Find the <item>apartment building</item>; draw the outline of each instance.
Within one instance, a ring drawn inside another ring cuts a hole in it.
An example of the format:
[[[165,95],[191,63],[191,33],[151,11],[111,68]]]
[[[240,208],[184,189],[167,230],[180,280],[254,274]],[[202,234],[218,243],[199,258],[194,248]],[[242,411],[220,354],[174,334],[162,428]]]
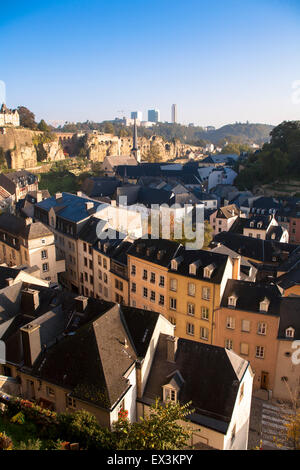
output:
[[[278,348],[277,338],[280,318],[280,309],[281,293],[276,285],[261,285],[239,280],[228,280],[226,286],[219,309],[217,309],[215,318],[216,330],[214,344],[234,351],[238,354],[250,361],[254,376],[253,390],[274,390],[275,376]]]
[[[213,235],[217,235],[218,233],[225,232],[229,231],[229,230],[237,219],[241,214],[240,208],[233,204],[231,205],[221,207],[214,212],[210,216],[210,224],[213,229]]]
[[[173,257],[168,271],[167,316],[170,322],[176,326],[176,335],[179,337],[207,343],[213,343],[214,339],[215,311],[219,306],[226,283],[228,279],[234,276],[238,279],[240,268],[240,258],[234,259],[235,269],[233,269],[233,263],[228,255],[210,252],[203,250],[182,250],[177,256]]]
[[[255,215],[248,219],[243,219],[243,235],[245,236],[252,237],[264,240],[276,240],[277,242],[288,243],[289,239],[289,235],[287,230],[284,227],[280,226],[273,215],[266,216],[262,215]]]
[[[54,234],[57,251],[59,257],[64,259],[66,268],[64,273],[60,277],[60,282],[67,288],[77,293],[80,292],[82,265],[79,266],[78,237],[80,231],[94,214],[101,203],[99,201],[95,201],[82,197],[68,193],[56,193],[55,195],[36,204],[34,213],[36,219],[47,225]]]
[[[37,176],[25,170],[18,170],[20,171],[10,172],[5,174],[3,173],[0,174],[0,188],[2,188],[13,197],[15,202],[18,202],[20,199],[25,198],[26,194],[29,192],[38,190],[38,180]]]
[[[55,283],[58,281],[58,273],[62,273],[65,269],[65,261],[56,256],[55,242],[53,233],[46,225],[39,222],[32,223],[32,218],[22,219],[10,214],[4,213],[0,215],[0,263],[5,263],[9,266],[17,266],[24,265],[33,267],[36,266],[40,269],[40,278]]]
[[[167,298],[168,292],[168,272],[172,259],[184,248],[178,243],[164,239],[153,240],[149,239],[140,239],[135,241],[127,252],[128,258],[128,268],[130,296],[130,305],[139,308],[156,311],[168,318]]]

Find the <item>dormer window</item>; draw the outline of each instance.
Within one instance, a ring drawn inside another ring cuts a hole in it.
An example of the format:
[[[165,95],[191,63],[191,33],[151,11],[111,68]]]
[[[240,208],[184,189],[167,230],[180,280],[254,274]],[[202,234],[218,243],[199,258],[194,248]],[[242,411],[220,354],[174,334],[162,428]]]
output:
[[[263,312],[267,312],[269,308],[270,303],[269,299],[265,298],[264,300],[260,302],[260,311]]]
[[[190,264],[189,267],[189,274],[196,275],[197,269],[196,265],[193,263],[194,264]]]
[[[294,328],[290,327],[286,329],[285,332],[285,336],[288,338],[293,338],[294,336],[294,332],[295,332]]]
[[[254,227],[254,222],[252,220],[250,223],[250,227]]]
[[[258,222],[257,227],[257,228],[261,228],[262,227],[262,223],[260,222]]]
[[[229,297],[228,298],[228,306],[231,307],[236,307],[237,297],[235,296],[231,296]]]
[[[205,267],[204,270],[204,277],[207,278],[211,278],[211,276],[214,270],[215,266],[213,264],[209,264],[211,265]]]
[[[164,400],[165,402],[170,401],[174,403],[178,402],[177,401],[177,393],[175,389],[168,387],[164,387]]]

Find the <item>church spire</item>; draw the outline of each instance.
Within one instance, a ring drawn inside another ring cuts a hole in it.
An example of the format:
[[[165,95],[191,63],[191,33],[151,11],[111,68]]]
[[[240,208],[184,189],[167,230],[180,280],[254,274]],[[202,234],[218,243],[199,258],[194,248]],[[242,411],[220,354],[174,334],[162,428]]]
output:
[[[137,135],[137,131],[136,118],[134,118],[133,138],[133,145],[131,151],[132,155],[136,158],[137,162],[139,162],[139,164],[141,160],[140,151],[138,148]]]

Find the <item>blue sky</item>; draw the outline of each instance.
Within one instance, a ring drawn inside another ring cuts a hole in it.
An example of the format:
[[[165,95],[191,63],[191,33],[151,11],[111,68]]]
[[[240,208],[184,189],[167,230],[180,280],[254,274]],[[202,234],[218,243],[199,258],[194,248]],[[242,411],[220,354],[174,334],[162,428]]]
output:
[[[300,0],[217,0],[213,1],[193,0],[113,0],[82,1],[72,0],[40,2],[27,0],[1,4],[0,29],[0,79],[6,83],[6,102],[9,107],[26,106],[34,112],[38,120],[43,118],[49,121],[100,121],[130,114],[130,110],[142,110],[145,119],[147,108],[160,108],[162,121],[170,121],[171,103],[177,103],[179,122],[218,126],[237,121],[262,122],[276,124],[284,120],[300,119],[300,105],[292,102],[292,83],[300,79]]]

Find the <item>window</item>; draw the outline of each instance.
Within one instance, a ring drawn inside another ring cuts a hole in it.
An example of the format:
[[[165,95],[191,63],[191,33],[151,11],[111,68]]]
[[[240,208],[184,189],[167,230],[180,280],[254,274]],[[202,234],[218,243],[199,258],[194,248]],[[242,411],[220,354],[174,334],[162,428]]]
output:
[[[242,320],[241,325],[241,331],[244,332],[250,332],[250,321],[248,320]]]
[[[103,268],[106,269],[107,269],[107,261],[104,257],[103,259]]]
[[[241,343],[240,346],[240,353],[243,355],[248,355],[249,353],[249,345],[246,343]]]
[[[177,300],[174,298],[170,298],[170,309],[175,310],[176,310],[177,306]]]
[[[160,287],[164,287],[165,284],[165,280],[164,276],[160,276],[160,280],[159,285]]]
[[[93,269],[93,261],[91,260],[89,260],[89,268],[92,269]]]
[[[92,248],[89,244],[88,251],[91,256],[92,252]]]
[[[93,277],[94,276],[90,275],[90,284],[93,284]]]
[[[236,433],[236,425],[234,425],[234,426],[231,433],[231,445],[232,445],[235,439]]]
[[[201,318],[205,320],[209,320],[209,309],[206,307],[201,307]]]
[[[177,291],[177,280],[175,279],[171,279],[170,282],[170,290],[173,291]]]
[[[98,256],[98,263],[101,267],[102,264],[102,261],[101,256]]]
[[[88,275],[85,271],[84,276],[86,283],[88,280]]]
[[[164,401],[169,401],[176,402],[176,390],[169,388],[165,388],[164,391]]]
[[[49,266],[48,263],[43,263],[42,268],[43,272],[47,272],[49,270]]]
[[[155,283],[155,273],[151,272],[150,275],[150,281],[151,283]]]
[[[123,282],[116,279],[115,280],[115,288],[121,291],[123,291]]]
[[[237,297],[235,296],[231,296],[229,297],[228,298],[228,306],[231,307],[236,307]]]
[[[101,270],[98,270],[98,276],[101,281],[102,279],[102,274]]]
[[[136,267],[137,266],[133,265],[131,267],[131,275],[136,275]]]
[[[230,350],[233,349],[233,343],[232,339],[226,339],[225,342],[225,348],[230,349]]]
[[[194,316],[195,312],[195,305],[191,303],[188,303],[187,306],[187,314],[190,315]]]
[[[136,293],[136,283],[132,283],[131,288],[131,292]]]
[[[47,259],[48,255],[47,254],[47,250],[42,250],[41,253],[41,259]]]
[[[148,270],[143,270],[143,280],[147,280],[147,276],[148,278],[147,273],[148,275],[147,271]]]
[[[68,408],[76,408],[76,400],[74,398],[67,395],[66,396],[66,404]]]
[[[260,311],[267,312],[269,307],[270,302],[266,297],[264,300],[260,302]]]
[[[244,394],[244,383],[242,383],[240,391],[239,400],[241,402],[243,398]]]
[[[258,324],[258,328],[257,333],[261,335],[266,335],[267,324],[263,322],[259,322]]]
[[[207,300],[211,299],[210,298],[210,288],[208,287],[203,287],[202,290],[202,299]]]
[[[196,287],[194,283],[188,283],[188,295],[191,296],[195,296]]]
[[[169,319],[170,323],[176,327],[176,321],[175,317],[169,316]]]
[[[89,265],[87,263],[87,259],[88,258],[84,257],[84,266],[85,266]]]
[[[288,327],[290,328],[287,328],[285,334],[287,338],[293,338],[294,336],[294,331],[295,331],[292,327]]]
[[[86,252],[87,250],[87,244],[85,243],[83,243],[83,251]]]
[[[208,340],[209,336],[209,332],[208,328],[202,327],[200,329],[200,338],[206,340]]]
[[[234,329],[235,327],[235,318],[233,317],[227,317],[226,322],[226,328],[230,329]]]
[[[108,281],[107,275],[105,272],[103,275],[104,284],[105,282],[107,285]]]
[[[107,297],[108,297],[108,288],[106,287],[104,287],[104,296]]]
[[[256,346],[256,357],[259,358],[264,358],[265,350],[266,349],[262,346]]]
[[[148,296],[148,289],[144,287],[143,290],[143,297],[147,298]]]
[[[164,296],[162,295],[160,295],[159,301],[159,305],[164,305]]]
[[[121,304],[123,303],[123,297],[120,295],[116,293],[115,297],[116,303]]]
[[[155,302],[155,292],[153,291],[151,291],[150,296],[150,301]]]
[[[190,323],[187,323],[186,326],[186,332],[188,335],[192,335],[193,337],[194,333],[194,324]]]

